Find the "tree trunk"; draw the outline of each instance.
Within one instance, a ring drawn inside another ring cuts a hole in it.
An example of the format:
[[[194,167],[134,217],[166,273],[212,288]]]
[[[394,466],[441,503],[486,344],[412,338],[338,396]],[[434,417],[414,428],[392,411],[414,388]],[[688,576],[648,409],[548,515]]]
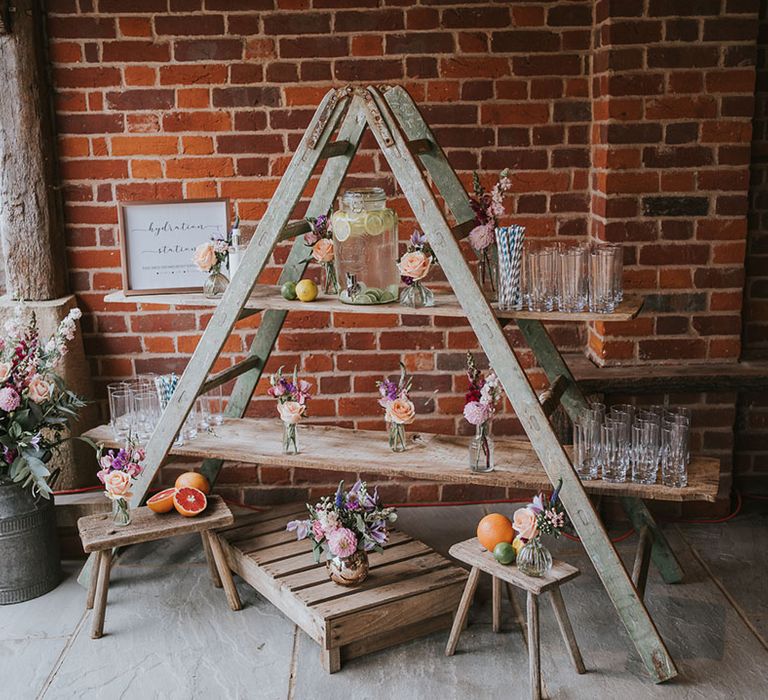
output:
[[[56,188],[56,144],[48,77],[44,22],[39,0],[16,0],[10,23],[10,34],[0,36],[0,238],[2,242],[6,292],[15,298],[26,300],[48,300],[63,296],[67,291],[63,221],[60,196]]]

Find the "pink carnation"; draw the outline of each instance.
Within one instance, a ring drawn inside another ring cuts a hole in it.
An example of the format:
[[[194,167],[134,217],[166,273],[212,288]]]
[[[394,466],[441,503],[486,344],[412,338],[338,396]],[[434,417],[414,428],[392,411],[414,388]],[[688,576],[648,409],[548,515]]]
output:
[[[331,552],[335,557],[345,558],[353,555],[357,548],[357,538],[353,531],[346,528],[338,528],[327,534],[328,545]]]
[[[325,532],[322,524],[319,520],[315,520],[312,524],[312,533],[315,540],[319,543],[325,536]]]
[[[5,387],[0,390],[0,409],[9,412],[13,411],[20,406],[20,397],[16,390],[10,387]]]
[[[470,242],[473,248],[478,251],[486,249],[495,242],[495,232],[492,220],[491,222],[477,226],[470,232],[469,237]]]
[[[485,422],[490,416],[489,406],[476,401],[470,401],[465,406],[463,412],[465,419],[471,424],[477,426]]]

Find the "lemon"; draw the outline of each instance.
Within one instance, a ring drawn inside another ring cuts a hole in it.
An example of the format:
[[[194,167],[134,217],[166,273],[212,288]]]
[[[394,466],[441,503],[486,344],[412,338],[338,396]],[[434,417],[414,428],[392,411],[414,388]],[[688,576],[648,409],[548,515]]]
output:
[[[351,233],[351,225],[344,213],[336,211],[332,216],[331,224],[334,237],[341,242],[346,241],[349,237]]]
[[[515,538],[512,543],[512,547],[513,547],[517,556],[520,552],[525,545],[525,544],[519,537],[515,537]]]
[[[284,299],[289,300],[294,300],[297,298],[296,289],[296,283],[292,282],[285,282],[281,287],[281,294]]]
[[[364,224],[365,232],[370,236],[377,236],[382,234],[386,227],[385,213],[373,211],[368,213],[365,219]]]
[[[315,300],[318,295],[318,288],[315,282],[309,279],[304,279],[296,284],[295,291],[296,295],[301,302],[310,302]]]

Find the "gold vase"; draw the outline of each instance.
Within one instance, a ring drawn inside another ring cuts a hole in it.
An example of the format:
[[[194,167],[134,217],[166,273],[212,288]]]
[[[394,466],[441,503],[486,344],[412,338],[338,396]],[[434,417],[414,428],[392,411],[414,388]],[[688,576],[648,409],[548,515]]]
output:
[[[331,580],[336,583],[343,586],[355,586],[360,584],[368,577],[369,571],[369,564],[367,552],[358,550],[352,555],[345,558],[335,557],[329,558],[326,562],[326,566]]]

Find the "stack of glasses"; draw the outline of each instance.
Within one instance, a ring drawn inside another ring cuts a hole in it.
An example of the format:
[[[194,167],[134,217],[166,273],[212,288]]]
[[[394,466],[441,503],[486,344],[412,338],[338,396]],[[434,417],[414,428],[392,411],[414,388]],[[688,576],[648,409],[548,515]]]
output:
[[[574,423],[574,445],[573,462],[576,472],[583,480],[600,478],[611,483],[625,482],[630,477],[632,482],[642,484],[655,484],[660,468],[662,485],[680,488],[687,486],[687,470],[690,459],[689,443],[690,421],[690,409],[683,407],[670,408],[657,405],[644,410],[627,404],[612,406],[608,413],[604,404],[592,404]]]
[[[123,442],[130,436],[141,444],[146,443],[152,434],[168,401],[178,379],[175,375],[166,375],[142,374],[130,381],[124,381],[107,384],[111,427],[116,440]],[[183,444],[184,439],[192,439],[197,436],[199,430],[205,430],[214,425],[220,425],[223,421],[223,400],[222,389],[218,387],[196,401],[180,432],[177,444]]]
[[[529,310],[538,312],[545,311],[581,312],[587,309],[592,312],[612,313],[623,298],[623,251],[620,245],[600,244],[591,246],[545,246],[537,248],[530,247],[526,250],[523,260],[523,301]]]

